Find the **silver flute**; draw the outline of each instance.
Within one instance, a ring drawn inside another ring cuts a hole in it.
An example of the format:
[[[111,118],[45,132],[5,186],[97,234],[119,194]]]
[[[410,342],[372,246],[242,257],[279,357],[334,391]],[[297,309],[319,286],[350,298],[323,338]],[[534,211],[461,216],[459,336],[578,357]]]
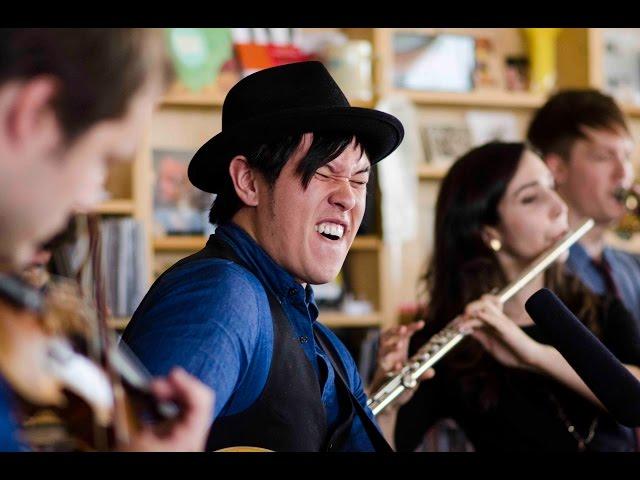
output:
[[[396,400],[402,393],[417,386],[419,378],[430,368],[466,337],[469,333],[461,331],[454,323],[462,316],[458,316],[443,329],[437,333],[411,357],[399,372],[390,375],[389,379],[376,391],[372,394],[367,403],[374,415],[377,415]],[[589,218],[574,231],[567,234],[547,251],[543,253],[516,279],[500,291],[497,296],[501,304],[505,303],[521,290],[526,285],[550,265],[593,227],[595,222]]]

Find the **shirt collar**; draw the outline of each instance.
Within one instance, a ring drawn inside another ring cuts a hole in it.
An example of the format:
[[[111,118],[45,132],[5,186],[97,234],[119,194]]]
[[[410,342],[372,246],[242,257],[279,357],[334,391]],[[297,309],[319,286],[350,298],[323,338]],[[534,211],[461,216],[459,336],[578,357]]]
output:
[[[293,276],[271,258],[265,250],[244,230],[236,224],[230,222],[218,226],[214,234],[231,246],[238,257],[250,267],[261,283],[271,290],[281,303],[286,301],[290,303],[303,302],[308,309],[313,321],[316,319],[318,310],[315,302],[313,290],[308,283],[305,288],[295,280]]]
[[[597,262],[591,258],[584,247],[578,242],[570,247],[570,254],[568,262],[572,267],[576,267],[575,270],[592,266],[596,264]],[[604,246],[602,253],[602,261],[610,266],[615,261],[612,249],[608,246]]]
[[[588,254],[586,250],[580,243],[577,242],[570,247],[570,254],[567,263],[569,263],[574,271],[580,271],[586,268],[591,265],[592,259]]]

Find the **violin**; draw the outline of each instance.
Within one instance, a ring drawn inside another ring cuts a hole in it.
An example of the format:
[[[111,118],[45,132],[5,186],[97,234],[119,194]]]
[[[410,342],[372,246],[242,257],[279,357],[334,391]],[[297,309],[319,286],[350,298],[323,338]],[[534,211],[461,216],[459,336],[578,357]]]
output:
[[[66,285],[47,296],[18,277],[0,273],[0,371],[23,403],[34,408],[41,407],[50,407],[63,410],[68,404],[67,392],[83,399],[96,422],[107,426],[111,420],[113,402],[108,381],[102,370],[92,361],[74,349],[70,336],[82,334],[82,325],[77,316],[59,316],[61,310],[75,303]]]
[[[93,297],[82,292],[78,284],[69,279],[49,282],[42,288],[31,285],[19,276],[0,273],[0,371],[21,399],[33,407],[51,407],[86,449],[107,450],[128,444],[132,433],[144,423],[175,419],[180,413],[178,405],[169,401],[158,402],[150,391],[151,376],[124,344],[118,345],[106,322],[106,306],[100,267],[99,220],[90,216],[87,220],[89,230],[91,263],[94,279]]]

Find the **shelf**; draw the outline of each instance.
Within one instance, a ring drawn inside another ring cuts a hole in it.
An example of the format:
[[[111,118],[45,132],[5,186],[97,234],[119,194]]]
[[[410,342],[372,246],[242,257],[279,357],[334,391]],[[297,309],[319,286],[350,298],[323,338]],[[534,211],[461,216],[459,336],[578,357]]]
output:
[[[224,100],[226,94],[222,93],[217,90],[204,90],[200,92],[174,91],[169,93],[162,99],[161,106],[178,107],[191,107],[214,108],[218,108],[222,107]],[[354,99],[348,101],[352,107],[373,108],[376,103],[372,100],[366,100]]]
[[[371,100],[353,99],[349,99],[349,102],[352,107],[369,108],[374,108],[376,103],[373,99]]]
[[[382,246],[382,242],[380,238],[376,236],[370,235],[360,235],[356,236],[351,247],[351,250],[366,251],[375,251],[379,250]]]
[[[627,104],[623,104],[622,107],[623,112],[627,115],[633,117],[640,117],[640,105]]]
[[[216,85],[206,86],[201,91],[194,92],[179,84],[174,84],[160,102],[162,107],[189,107],[212,108],[219,108],[223,106],[224,100],[228,91],[222,89]],[[351,99],[349,101],[351,106],[365,108],[373,108],[375,104],[375,100]]]
[[[533,109],[542,106],[546,98],[545,95],[526,92],[492,91],[493,90],[458,93],[454,92],[435,92],[419,91],[403,89],[395,89],[394,92],[400,93],[406,95],[414,102],[421,105],[457,106],[499,108],[516,108]]]
[[[202,108],[215,107],[222,107],[226,93],[221,91],[217,88],[211,87],[205,87],[200,91],[196,92],[188,91],[185,87],[175,86],[162,98],[161,106],[165,106],[204,107]]]
[[[154,249],[158,251],[195,251],[204,247],[207,237],[203,236],[183,236],[175,235],[155,238],[153,242]],[[351,249],[361,251],[376,251],[380,249],[382,244],[381,240],[377,237],[372,235],[356,236],[352,245]]]
[[[339,311],[321,310],[319,316],[319,321],[326,326],[334,328],[351,327],[371,327],[380,326],[382,323],[382,315],[378,312],[373,312],[368,314],[358,315],[351,315],[343,313]]]
[[[418,176],[419,180],[438,180],[443,179],[447,172],[450,166],[446,165],[439,165],[423,164],[418,166]]]
[[[132,215],[134,210],[134,202],[129,199],[114,199],[112,200],[108,200],[101,203],[93,210],[97,213],[107,215]]]
[[[178,251],[195,251],[203,248],[208,238],[203,235],[187,236],[173,235],[171,236],[156,237],[153,241],[153,246],[155,250]]]

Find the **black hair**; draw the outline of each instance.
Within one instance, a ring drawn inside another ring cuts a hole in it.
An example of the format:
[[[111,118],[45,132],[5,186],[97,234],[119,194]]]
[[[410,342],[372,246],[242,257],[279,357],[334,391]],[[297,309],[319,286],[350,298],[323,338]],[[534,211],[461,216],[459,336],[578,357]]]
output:
[[[270,187],[274,186],[284,166],[299,147],[303,139],[303,134],[297,134],[283,137],[278,140],[248,148],[244,154],[250,167],[259,172],[265,179]],[[341,155],[354,139],[354,135],[334,132],[313,132],[313,138],[312,143],[304,159],[300,162],[297,172],[300,176],[301,185],[306,189],[316,170]],[[216,197],[210,210],[209,219],[212,224],[220,224],[230,221],[243,204],[237,195],[230,177],[227,177],[221,192]],[[356,147],[363,153],[367,153],[360,142],[356,137]]]

